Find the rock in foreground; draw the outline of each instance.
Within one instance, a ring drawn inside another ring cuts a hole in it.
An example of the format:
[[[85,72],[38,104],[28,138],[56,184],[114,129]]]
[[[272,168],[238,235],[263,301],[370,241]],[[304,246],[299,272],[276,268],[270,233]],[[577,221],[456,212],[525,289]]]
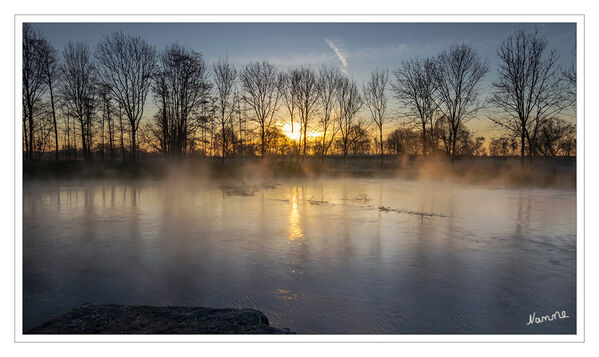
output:
[[[217,309],[198,307],[164,307],[84,304],[64,315],[25,332],[27,334],[285,334],[294,333],[286,329],[271,327],[267,318],[262,312],[252,309]]]

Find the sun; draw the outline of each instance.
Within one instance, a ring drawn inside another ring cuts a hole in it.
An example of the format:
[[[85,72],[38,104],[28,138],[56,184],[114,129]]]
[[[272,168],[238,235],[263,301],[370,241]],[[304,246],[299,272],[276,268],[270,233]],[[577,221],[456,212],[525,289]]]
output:
[[[289,140],[298,142],[302,141],[301,125],[297,122],[293,122],[293,128],[290,122],[282,124],[281,129],[283,133]],[[310,140],[314,140],[323,135],[322,132],[313,130],[306,133],[307,139]]]
[[[293,126],[289,123],[285,123],[282,127],[281,129],[285,136],[289,139],[295,141],[299,141],[301,136],[300,131],[300,127],[299,123],[294,123]]]

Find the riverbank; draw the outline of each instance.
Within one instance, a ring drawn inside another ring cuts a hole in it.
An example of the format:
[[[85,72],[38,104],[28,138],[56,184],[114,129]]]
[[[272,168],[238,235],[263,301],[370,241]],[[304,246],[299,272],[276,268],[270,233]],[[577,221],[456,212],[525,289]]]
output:
[[[267,317],[261,312],[253,309],[216,309],[200,307],[165,307],[85,304],[77,307],[68,313],[25,332],[25,334],[293,334],[291,330],[271,327]]]
[[[148,159],[137,163],[113,161],[39,161],[23,163],[23,179],[28,180],[66,180],[115,179],[139,179],[162,180],[176,178],[202,180],[243,179],[252,180],[284,178],[309,178],[374,177],[455,181],[460,183],[563,188],[576,188],[576,157],[535,158],[531,161],[527,159],[523,164],[519,157],[468,157],[456,158],[453,163],[446,157],[408,157],[386,156],[382,164],[379,157],[367,156],[346,157],[308,158],[299,161],[288,158],[271,158],[263,160],[259,158],[234,158],[223,161],[217,158],[209,158],[180,161],[174,161],[162,159]]]

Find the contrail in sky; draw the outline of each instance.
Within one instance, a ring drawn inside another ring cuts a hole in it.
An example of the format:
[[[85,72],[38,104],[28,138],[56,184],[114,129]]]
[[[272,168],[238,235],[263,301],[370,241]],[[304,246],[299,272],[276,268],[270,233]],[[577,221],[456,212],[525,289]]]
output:
[[[348,65],[345,57],[341,49],[332,41],[326,38],[325,37],[325,41],[328,45],[335,53],[337,57],[342,64],[343,68],[343,70],[345,73]]]

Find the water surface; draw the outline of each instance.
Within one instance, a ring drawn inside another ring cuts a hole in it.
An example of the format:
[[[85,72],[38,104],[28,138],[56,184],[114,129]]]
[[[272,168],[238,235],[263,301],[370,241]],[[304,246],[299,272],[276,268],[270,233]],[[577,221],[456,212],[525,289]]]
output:
[[[385,179],[334,179],[311,181],[275,181],[267,183],[202,183],[193,181],[137,182],[96,181],[77,184],[70,182],[41,183],[25,182],[23,201],[23,284],[24,329],[28,329],[84,303],[168,305],[249,308],[263,310],[273,325],[304,333],[576,333],[576,198],[574,190],[520,189]],[[565,309],[570,318],[528,326],[529,314],[550,314]]]

